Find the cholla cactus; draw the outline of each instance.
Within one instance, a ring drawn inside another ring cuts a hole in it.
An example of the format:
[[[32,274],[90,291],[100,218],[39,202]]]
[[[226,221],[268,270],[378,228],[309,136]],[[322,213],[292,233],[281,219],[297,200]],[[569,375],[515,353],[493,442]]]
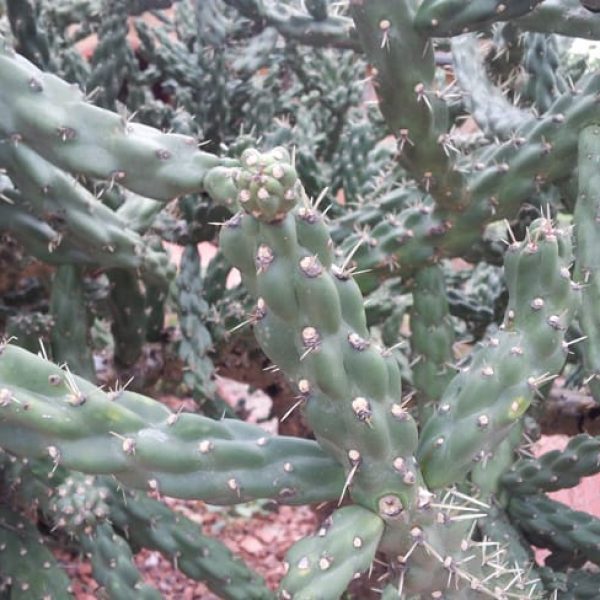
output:
[[[113,599],[161,596],[142,582],[131,555],[139,547],[155,548],[224,598],[337,599],[378,564],[377,593],[386,598],[597,598],[598,575],[581,568],[585,561],[598,562],[599,521],[545,496],[598,472],[598,438],[582,433],[561,450],[534,459],[527,447],[559,375],[590,390],[593,402],[600,401],[596,264],[600,146],[600,75],[593,65],[577,76],[555,35],[597,39],[600,23],[591,11],[562,0],[528,4],[450,0],[353,0],[347,7],[320,2],[180,1],[162,30],[137,24],[140,42],[137,56],[127,41],[128,5],[111,1],[58,4],[6,2],[13,38],[2,37],[0,52],[0,225],[37,259],[56,266],[49,303],[26,311],[10,289],[0,299],[6,335],[0,345],[0,553],[0,585],[16,597],[70,597],[69,584],[30,513],[89,555],[96,579]],[[279,591],[271,590],[245,564],[148,493],[228,505],[259,499],[293,505],[331,502],[331,515],[314,534],[291,546]],[[213,350],[221,336],[214,310],[239,300],[261,350],[291,381],[290,406],[301,411],[315,439],[276,436],[240,419],[215,396]],[[112,322],[106,329],[118,367],[133,370],[148,340],[159,338],[166,310],[179,318],[186,383],[200,412],[176,413],[144,394],[96,385],[90,332],[102,315]],[[72,54],[72,20],[100,37],[90,64]],[[206,275],[199,265],[197,243],[214,238],[218,214],[220,256]],[[159,237],[187,246],[176,281]],[[228,290],[225,281],[230,266],[240,270],[244,292]],[[64,79],[102,87],[96,103]],[[33,353],[37,336],[46,337],[51,360]],[[145,125],[107,109],[139,109]],[[534,562],[532,545],[552,551],[544,566]],[[380,115],[364,108],[365,98],[375,94]],[[199,148],[195,135],[210,136],[208,148]],[[132,10],[158,7],[150,1]],[[255,131],[238,135],[244,123]]]

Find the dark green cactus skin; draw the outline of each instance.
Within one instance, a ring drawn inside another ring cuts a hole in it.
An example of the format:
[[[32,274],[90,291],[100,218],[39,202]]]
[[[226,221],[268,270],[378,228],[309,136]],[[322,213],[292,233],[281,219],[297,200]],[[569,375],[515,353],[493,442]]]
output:
[[[555,35],[551,35],[535,33],[527,33],[524,38],[525,54],[523,64],[528,76],[523,91],[523,96],[531,101],[534,108],[539,112],[544,112],[548,110],[558,94],[566,92],[567,84],[562,74],[558,72],[559,60],[557,49],[557,39]]]
[[[318,21],[322,21],[326,20],[328,15],[327,2],[326,0],[305,0],[304,4],[307,10],[314,19]]]
[[[470,113],[485,134],[490,137],[496,136],[501,139],[507,139],[518,128],[532,120],[533,115],[526,111],[513,105],[491,81],[487,75],[479,47],[477,38],[475,34],[462,36],[452,39],[451,43],[454,71],[460,86],[465,95],[465,103]]]
[[[533,553],[523,536],[510,521],[504,511],[496,506],[491,506],[485,519],[481,519],[478,523],[478,527],[483,538],[491,541],[500,544],[507,549],[507,556],[521,566],[524,571],[530,570],[534,558]]]
[[[94,577],[106,591],[110,598],[117,600],[158,600],[163,597],[156,589],[142,582],[140,574],[134,564],[130,548],[124,539],[115,533],[112,527],[106,523],[98,525],[91,534],[83,533],[80,537],[80,541],[84,550],[89,557],[92,565]]]
[[[116,364],[122,367],[130,367],[140,358],[146,337],[147,322],[146,305],[146,299],[141,287],[141,283],[135,271],[122,269],[108,271],[111,286],[110,297],[110,305],[112,320],[111,329],[115,344],[114,357]]]
[[[579,553],[589,560],[597,564],[600,562],[600,519],[594,517],[587,513],[576,511],[559,502],[550,499],[542,495],[534,495],[526,497],[516,496],[511,499],[507,509],[511,519],[527,537],[529,541],[539,547],[544,547]]]
[[[133,53],[127,41],[128,29],[128,0],[102,0],[101,23],[98,33],[98,42],[91,60],[91,73],[86,85],[88,91],[97,90],[94,104],[114,110],[130,64],[134,61]]]
[[[588,10],[579,2],[575,0],[546,0],[529,13],[515,20],[516,24],[528,31],[544,33],[550,33],[587,39],[596,40],[600,39],[600,24],[594,13]]]
[[[44,465],[35,461],[21,464],[12,456],[8,467],[12,473],[7,473],[5,460],[4,476],[9,474],[14,498],[24,506],[33,502],[53,529],[62,531],[74,539],[84,552],[90,557],[95,579],[105,588],[111,598],[117,599],[138,598],[156,599],[162,597],[156,589],[142,583],[140,574],[133,563],[131,550],[124,540],[117,535],[107,520],[110,511],[106,502],[109,495],[109,490],[96,485],[93,477],[87,477],[75,473],[71,475],[60,473],[56,479],[64,478],[62,482],[55,481],[56,473],[52,471],[52,464]]]
[[[352,480],[350,491],[355,501],[383,516],[391,516],[414,501],[418,476],[412,456],[416,443],[416,425],[402,405],[399,371],[394,359],[374,347],[368,339],[362,296],[351,276],[332,264],[331,244],[327,230],[319,214],[306,205],[283,216],[283,210],[292,208],[290,189],[297,198],[302,198],[303,191],[290,169],[287,157],[276,149],[264,156],[250,150],[243,155],[241,169],[227,172],[219,168],[205,178],[218,200],[226,201],[246,196],[246,181],[253,177],[258,187],[252,192],[256,198],[265,197],[264,208],[250,199],[239,203],[252,214],[237,215],[223,226],[220,241],[225,256],[239,269],[248,288],[258,300],[253,320],[257,339],[265,352],[298,386],[303,401],[305,414],[320,444],[342,464]],[[281,172],[290,175],[276,198],[262,192],[258,184]]]
[[[561,35],[597,40],[600,36],[600,25],[592,12],[585,9],[582,4],[575,0],[547,0],[541,3],[536,0],[519,0],[507,2],[500,2],[493,0],[475,4],[460,0],[432,0],[422,4],[417,14],[415,22],[421,32],[437,37],[451,36],[484,27],[488,24],[506,21],[528,31]],[[437,18],[437,15],[443,15],[445,19]],[[500,4],[507,8],[499,10]],[[463,18],[463,27],[459,27]],[[454,9],[455,13],[449,12]]]
[[[259,576],[253,573],[220,542],[202,535],[197,524],[143,493],[121,489],[113,479],[88,476],[54,467],[51,461],[20,461],[11,456],[0,467],[14,499],[23,506],[35,503],[53,531],[57,530],[65,532],[85,550],[97,555],[98,578],[117,591],[112,596],[116,598],[130,596],[139,590],[139,576],[135,575],[122,540],[113,541],[114,531],[104,526],[108,521],[116,529],[121,531],[134,548],[144,547],[160,551],[189,577],[204,582],[214,591],[224,598],[234,600],[250,599],[266,600],[274,597]],[[122,561],[122,568],[106,566],[106,552]],[[151,589],[145,588],[149,598],[156,594]],[[126,586],[122,592],[118,592],[118,586]],[[101,531],[95,536],[94,531],[99,527]],[[116,576],[110,573],[116,568]]]
[[[372,1],[352,4],[351,11],[362,44],[372,65],[376,68],[375,88],[379,98],[379,107],[386,121],[389,130],[399,137],[399,161],[421,188],[432,195],[441,207],[450,207],[465,203],[456,193],[462,181],[462,175],[452,168],[452,160],[443,145],[448,126],[448,108],[442,96],[429,93],[435,70],[433,47],[429,39],[414,29],[414,19],[417,3],[412,0],[370,0]]]
[[[220,418],[224,415],[232,416],[230,407],[219,397],[214,379],[215,368],[209,355],[213,346],[212,338],[206,324],[210,307],[204,298],[204,284],[201,272],[200,257],[196,244],[187,244],[182,255],[178,280],[178,300],[181,334],[182,338],[179,347],[179,355],[185,366],[183,381],[190,389],[194,399],[202,409],[203,413],[214,418]]]
[[[6,9],[12,32],[15,39],[17,51],[37,66],[45,70],[50,69],[55,58],[51,56],[51,52],[47,34],[39,24],[40,8],[40,2],[24,2],[20,0],[7,0]]]
[[[347,18],[335,15],[331,15],[323,19],[316,19],[313,14],[307,14],[299,11],[280,1],[272,4],[263,3],[259,0],[225,0],[225,3],[235,8],[244,16],[259,23],[276,28],[279,33],[288,39],[312,46],[327,46],[356,49],[360,47],[352,31],[352,22]],[[319,3],[312,0],[313,5]]]
[[[583,130],[580,137],[578,171],[579,187],[574,217],[576,248],[576,269],[577,279],[583,284],[581,305],[578,314],[578,320],[586,338],[582,343],[582,349],[586,379],[593,396],[600,403],[600,318],[597,305],[600,301],[600,274],[598,270],[598,236],[600,229],[599,217],[600,213],[600,197],[598,193],[600,156],[600,126],[594,125]]]
[[[419,7],[415,20],[415,25],[420,31],[432,36],[453,36],[469,31],[482,29],[486,26],[499,20],[511,20],[531,12],[542,0],[485,0],[475,3],[464,0],[425,0]]]
[[[70,371],[86,378],[91,381],[95,381],[95,370],[89,342],[89,320],[84,292],[83,269],[70,265],[62,265],[57,270],[53,279],[52,292],[50,308],[54,324],[51,335],[52,355],[55,361],[67,365]]]
[[[558,588],[556,596],[557,600],[595,600],[600,593],[600,577],[599,573],[582,570],[571,571],[566,578],[564,589]]]
[[[358,506],[350,506],[338,510],[320,527],[315,536],[305,538],[293,545],[286,555],[286,561],[289,565],[288,571],[281,584],[281,595],[284,599],[311,600],[340,597],[353,577],[369,569],[373,560],[384,529],[384,522],[375,513]]]
[[[113,482],[106,479],[105,483],[109,488],[110,519],[114,526],[124,531],[128,540],[136,547],[143,547],[160,551],[164,556],[177,562],[177,567],[189,577],[206,583],[210,589],[226,600],[270,600],[274,597],[260,577],[254,573],[222,543],[202,535],[196,523],[173,511],[163,504],[148,497],[143,493],[119,489]]]
[[[412,290],[413,296],[413,304],[410,321],[411,333],[411,345],[413,357],[413,384],[419,392],[418,400],[420,421],[424,423],[431,414],[448,385],[455,375],[453,367],[454,359],[453,351],[454,331],[449,312],[443,271],[438,265],[422,268],[417,272]]]
[[[556,450],[548,452],[536,459],[528,458],[523,458],[516,462],[502,477],[502,486],[512,495],[526,496],[575,487],[580,483],[582,478],[597,474],[600,470],[599,458],[600,454],[600,440],[586,434],[581,434],[571,439],[564,450]]]
[[[512,243],[506,251],[505,272],[510,298],[502,329],[483,346],[474,352],[471,364],[455,377],[440,400],[436,414],[426,423],[421,435],[418,457],[426,482],[434,489],[462,479],[468,470],[503,440],[531,403],[537,388],[547,376],[557,374],[565,362],[568,348],[564,342],[564,334],[572,317],[577,302],[568,268],[572,257],[569,234],[553,227],[549,220],[537,220],[533,225],[525,241]]]
[[[233,420],[216,421],[193,414],[174,414],[162,405],[144,396],[124,391],[107,393],[78,377],[67,374],[51,363],[10,345],[3,345],[0,354],[0,433],[3,448],[11,453],[32,458],[51,457],[57,464],[91,474],[114,474],[119,480],[132,487],[158,490],[162,493],[183,498],[198,498],[214,504],[232,504],[262,498],[272,498],[287,504],[302,504],[338,498],[343,485],[343,472],[314,442],[293,438],[267,436],[260,427]]]
[[[425,202],[421,205],[406,208],[397,215],[379,224],[365,234],[357,234],[346,239],[343,248],[352,248],[360,238],[365,242],[354,255],[357,269],[371,271],[360,278],[361,290],[370,291],[384,278],[395,272],[408,273],[427,263],[446,256],[467,256],[480,239],[479,229],[490,221],[513,216],[521,203],[534,193],[540,180],[551,182],[568,176],[574,167],[579,129],[596,117],[598,107],[592,100],[600,89],[600,76],[596,74],[580,83],[581,94],[574,94],[570,91],[560,96],[547,113],[533,124],[517,132],[515,138],[497,146],[493,145],[477,158],[467,187],[463,188],[466,194],[462,212],[456,212]]]
[[[35,598],[51,598],[55,600],[66,600],[72,598],[68,576],[59,566],[53,555],[44,544],[38,531],[28,520],[5,505],[0,505],[0,594],[4,597],[16,600],[29,600]]]

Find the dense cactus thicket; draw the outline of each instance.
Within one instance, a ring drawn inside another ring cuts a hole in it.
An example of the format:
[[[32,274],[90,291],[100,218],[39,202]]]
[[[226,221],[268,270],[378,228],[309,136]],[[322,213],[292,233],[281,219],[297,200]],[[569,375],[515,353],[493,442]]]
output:
[[[155,550],[224,599],[451,598],[591,599],[600,597],[600,521],[547,496],[600,472],[600,439],[587,432],[600,403],[600,72],[593,57],[573,51],[574,38],[600,39],[600,17],[592,0],[351,0],[344,2],[321,0],[4,0],[0,8],[0,597],[19,599],[70,599],[73,588],[50,548],[64,544],[86,556],[106,597],[117,599],[162,597],[138,572],[133,557],[142,547]],[[223,544],[160,500],[163,495],[228,506],[258,500],[290,505],[321,504],[322,526],[288,550],[286,574],[276,591]],[[227,361],[233,339],[237,349],[285,383],[283,403],[306,437],[270,434],[221,396],[214,375]],[[552,432],[579,430],[564,449],[534,457],[532,449],[553,411]],[[161,388],[194,399],[196,410],[174,412],[157,400]],[[198,246],[203,241],[219,246],[216,257],[202,267]],[[165,248],[165,241],[183,247],[177,274]],[[241,285],[231,285],[232,267],[241,274]],[[534,548],[548,549],[546,560],[535,559]]]

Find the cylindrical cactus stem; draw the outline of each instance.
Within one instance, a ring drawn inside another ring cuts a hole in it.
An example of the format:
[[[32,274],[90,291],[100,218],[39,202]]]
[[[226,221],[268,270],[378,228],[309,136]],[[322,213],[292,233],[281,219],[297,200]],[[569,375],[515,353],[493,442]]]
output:
[[[423,189],[432,195],[441,206],[456,207],[465,204],[461,194],[463,175],[453,167],[453,153],[447,151],[446,144],[449,127],[448,109],[442,97],[432,89],[434,80],[435,66],[433,46],[429,38],[415,30],[414,21],[419,2],[413,0],[369,0],[369,2],[351,2],[351,11],[362,45],[373,68],[374,83],[379,99],[379,105],[391,133],[397,137],[400,162]]]
[[[159,403],[132,392],[120,391],[106,392],[41,358],[16,347],[4,344],[0,348],[0,434],[3,448],[16,455],[34,458],[51,457],[56,464],[91,474],[113,474],[127,485],[183,498],[198,498],[212,504],[234,504],[254,499],[271,498],[286,504],[303,504],[339,498],[344,482],[344,472],[335,461],[325,455],[315,442],[289,437],[269,436],[258,426],[227,419],[217,421],[194,414],[173,413]]]
[[[84,269],[73,265],[61,265],[57,270],[53,278],[50,308],[54,323],[51,336],[52,344],[52,355],[55,361],[66,365],[73,372],[91,381],[95,381],[95,371],[93,358],[89,343],[89,321],[84,288]]]
[[[393,588],[386,591],[386,597],[398,599],[439,597],[457,600],[476,600],[520,596],[540,599],[544,597],[539,580],[531,571],[531,563],[526,560],[515,562],[508,548],[502,543],[485,540],[478,542],[472,539],[473,521],[480,518],[487,518],[490,506],[480,500],[449,490],[438,498],[421,488],[418,506],[396,525],[395,531],[390,528],[385,532],[380,550],[389,551],[394,546],[394,553],[389,561],[389,569],[394,581]]]
[[[474,352],[471,362],[452,381],[440,401],[436,412],[425,425],[421,435],[418,458],[426,482],[434,489],[462,479],[467,471],[488,455],[509,433],[530,405],[539,386],[556,376],[564,364],[568,351],[564,336],[577,304],[576,284],[571,281],[569,267],[572,260],[570,234],[554,227],[549,220],[539,219],[533,223],[525,240],[510,244],[505,257],[505,274],[509,295],[509,302],[501,330]]]
[[[263,25],[268,25],[275,28],[286,39],[295,40],[302,44],[319,47],[324,46],[360,50],[360,45],[354,34],[351,20],[341,15],[329,15],[325,17],[322,10],[317,11],[319,18],[315,18],[313,9],[307,14],[281,2],[272,5],[256,0],[225,0],[225,3],[237,9],[243,16]],[[315,8],[326,3],[321,0],[310,0],[310,5]]]
[[[191,243],[186,246],[181,258],[180,271],[177,280],[177,293],[181,333],[181,340],[179,346],[179,355],[185,366],[183,380],[190,390],[194,399],[204,414],[220,419],[223,415],[231,414],[231,409],[218,395],[214,378],[215,369],[209,353],[212,349],[212,338],[205,324],[209,309],[209,305],[204,298],[204,284],[201,272],[200,257],[196,244]]]
[[[454,71],[465,96],[465,102],[471,115],[485,134],[492,138],[508,139],[515,130],[534,119],[533,114],[516,106],[509,101],[499,88],[491,82],[486,71],[477,36],[473,34],[468,34],[453,38],[451,43]]]
[[[55,65],[56,57],[52,53],[47,33],[40,22],[41,5],[37,3],[23,2],[19,0],[7,0],[6,5],[6,15],[9,21],[12,34],[18,51],[29,60],[42,69],[50,71]]]
[[[252,317],[257,338],[267,355],[296,382],[307,419],[321,445],[344,466],[347,476],[347,485],[353,500],[385,518],[392,518],[414,503],[419,474],[412,454],[417,442],[416,425],[402,403],[399,370],[395,360],[369,341],[362,296],[350,273],[333,264],[330,238],[321,216],[310,206],[284,149],[277,148],[266,154],[247,149],[242,156],[240,168],[231,172],[219,171],[213,183],[215,189],[227,189],[248,214],[238,215],[224,225],[221,234],[221,247],[224,253],[242,273],[242,277],[258,301]],[[293,209],[298,200],[303,205]]]
[[[324,223],[314,208],[306,204],[286,214],[282,204],[289,189],[297,193],[294,179],[279,188],[271,180],[274,174],[287,172],[276,168],[287,157],[276,150],[263,155],[251,150],[244,152],[239,170],[220,171],[215,186],[238,198],[251,214],[238,215],[223,226],[220,248],[241,271],[244,280],[258,299],[252,318],[259,343],[274,362],[297,382],[305,414],[320,444],[345,467],[348,493],[361,511],[370,510],[369,522],[385,524],[379,550],[387,554],[394,566],[399,560],[407,596],[444,591],[459,594],[473,588],[472,598],[486,598],[497,580],[510,589],[514,573],[507,578],[507,571],[488,564],[471,569],[459,567],[471,550],[468,533],[470,528],[446,503],[439,512],[433,501],[433,495],[420,485],[420,474],[412,454],[416,438],[415,426],[400,398],[400,375],[396,362],[369,343],[362,297],[349,271],[332,263],[332,252]],[[328,569],[327,549],[333,541],[320,546],[316,537],[308,561],[307,578],[302,578],[303,557],[291,551],[296,563],[290,576],[296,597],[309,597],[312,583]],[[344,554],[335,573],[341,573],[329,598],[336,598],[352,569],[351,555]],[[305,544],[298,544],[300,554],[305,551]],[[322,547],[325,559],[317,554]]]
[[[21,459],[0,451],[0,473],[15,505],[26,509],[34,505],[50,528],[64,532],[71,537],[76,537],[85,530],[93,528],[108,518],[109,510],[106,501],[109,495],[108,489],[99,484],[95,477],[59,468],[54,469],[51,460],[37,460]]]
[[[0,508],[0,594],[4,597],[16,600],[29,600],[35,598],[50,598],[58,600],[67,600],[72,597],[69,580],[52,553],[44,544],[43,539],[35,526],[21,515],[2,504]]]
[[[36,506],[53,530],[61,530],[72,538],[91,559],[94,577],[106,590],[111,598],[140,598],[156,600],[162,597],[154,587],[143,584],[141,576],[133,562],[131,550],[125,540],[117,535],[108,521],[109,511],[107,501],[109,490],[97,484],[93,477],[61,471],[49,477],[45,473],[53,467],[40,461],[19,461],[12,456],[4,467],[4,474],[13,493],[13,499],[25,507],[32,505]]]
[[[107,523],[102,523],[89,533],[83,533],[79,536],[79,540],[86,554],[90,559],[93,571],[93,576],[106,591],[109,597],[121,600],[159,600],[163,597],[158,590],[142,581],[141,575],[134,563],[132,553],[126,541],[115,532],[112,526]]]
[[[586,381],[595,400],[600,403],[600,315],[598,308],[600,301],[600,138],[600,123],[586,128],[580,133],[578,167],[579,189],[574,213],[576,270],[576,279],[583,284],[581,305],[577,314],[582,333],[585,337],[581,343]]]
[[[260,577],[252,571],[221,542],[203,535],[197,524],[160,502],[149,497],[145,493],[121,489],[111,480],[104,478],[101,482],[110,489],[107,501],[110,508],[110,519],[113,525],[124,532],[127,538],[134,547],[143,547],[159,551],[166,557],[175,562],[177,568],[191,578],[205,583],[213,591],[226,600],[270,600],[275,597]]]
[[[455,374],[453,349],[454,337],[454,330],[449,311],[443,270],[438,264],[421,268],[416,274],[412,289],[413,301],[410,318],[411,336],[411,346],[413,357],[413,381],[418,393],[417,399],[419,408],[420,422],[424,423],[431,414]]]
[[[131,367],[140,358],[146,338],[147,321],[146,304],[146,298],[137,272],[129,269],[113,269],[108,272],[111,287],[110,292],[110,307],[112,319],[111,329],[114,340],[114,359],[116,364],[121,367]]]
[[[380,222],[367,233],[356,234],[347,238],[342,248],[347,251],[362,239],[363,243],[353,256],[354,266],[361,271],[370,271],[360,278],[361,290],[370,291],[384,278],[396,274],[409,274],[422,265],[446,257],[459,256],[468,257],[481,240],[482,227],[492,221],[515,216],[522,202],[528,199],[542,183],[551,183],[569,176],[574,168],[580,129],[588,123],[592,123],[600,118],[600,109],[595,99],[600,90],[600,74],[595,73],[578,82],[575,91],[569,90],[559,97],[548,112],[531,124],[516,132],[513,138],[500,145],[492,145],[474,162],[463,191],[466,195],[462,213],[426,201],[404,209],[397,215]]]
[[[54,75],[44,73],[14,52],[4,39],[0,43],[0,79],[1,83],[0,109],[6,117],[0,126],[3,135],[18,139],[55,165],[70,172],[108,181],[115,181],[127,188],[144,196],[165,201],[185,193],[201,191],[207,170],[219,164],[232,162],[198,150],[196,140],[190,137],[174,134],[166,134],[147,126],[127,122],[120,116],[87,103],[80,91]]]
[[[288,600],[310,600],[314,598],[340,598],[352,579],[371,568],[384,528],[384,521],[371,511],[358,506],[350,506],[336,510],[318,530],[316,535],[302,539],[292,546],[286,556],[288,571],[281,583],[281,597]]]
[[[550,492],[577,486],[582,478],[600,473],[600,439],[586,434],[582,434],[572,438],[567,445],[564,450],[552,450],[537,458],[521,458],[502,476],[501,485],[512,495],[528,496],[545,492]]]
[[[566,578],[564,585],[556,588],[556,600],[595,600],[599,597],[600,591],[600,575],[597,571],[580,569],[570,571]],[[558,573],[560,576],[565,574]]]
[[[600,564],[600,519],[586,513],[574,510],[564,504],[553,500],[543,495],[517,496],[512,497],[508,506],[508,512],[512,522],[520,529],[532,544],[539,547],[579,553],[596,564]]]
[[[558,72],[559,62],[557,47],[557,38],[554,34],[528,33],[524,35],[523,43],[525,48],[524,61],[524,67],[527,74],[527,79],[522,94],[526,100],[531,101],[534,108],[541,113],[547,111],[558,95],[566,91],[567,84],[562,75]]]
[[[39,258],[60,264],[64,245],[80,251],[62,259],[67,262],[112,266],[121,262],[131,268],[140,268],[159,281],[164,278],[164,266],[155,252],[145,244],[140,235],[129,229],[124,221],[70,175],[46,160],[26,145],[17,134],[0,145],[0,163],[6,170],[18,190],[8,190],[4,193],[17,205],[12,208],[26,213],[12,216],[21,227],[25,243],[30,242],[27,229],[37,237],[47,238],[47,248],[43,248],[42,241],[30,240]],[[57,259],[52,258],[54,251],[59,255]]]
[[[92,91],[97,89],[99,93],[95,100],[97,105],[114,110],[126,76],[128,64],[136,60],[127,40],[129,29],[128,16],[128,5],[131,3],[126,0],[102,0],[101,17],[101,22],[98,32],[98,42],[91,60],[92,71],[86,85],[87,89]]]
[[[500,20],[515,19],[532,11],[542,0],[484,0],[474,3],[467,0],[425,0],[420,6],[415,19],[415,26],[418,30],[427,35],[437,37],[455,36],[470,31],[480,30]]]
[[[600,23],[595,14],[584,6],[585,3],[577,0],[545,0],[532,11],[514,20],[516,24],[526,31],[545,33],[595,40],[600,39]]]

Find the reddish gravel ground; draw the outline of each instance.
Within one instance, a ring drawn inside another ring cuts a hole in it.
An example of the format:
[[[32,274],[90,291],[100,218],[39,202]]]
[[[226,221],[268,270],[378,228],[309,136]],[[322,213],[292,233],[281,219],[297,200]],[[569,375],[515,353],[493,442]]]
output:
[[[197,523],[204,533],[222,541],[234,552],[243,558],[249,566],[265,578],[270,588],[275,590],[283,574],[283,560],[288,549],[295,541],[315,530],[316,517],[309,507],[282,507],[269,514],[256,514],[249,518],[225,510],[216,512],[200,502],[183,502],[168,499],[166,503]],[[209,591],[203,584],[190,580],[157,552],[144,550],[136,556],[136,563],[145,581],[160,590],[164,598],[170,600],[219,600],[218,596]],[[61,561],[72,579],[74,596],[79,600],[97,600],[101,591],[92,576],[90,563],[62,552],[58,552]]]

